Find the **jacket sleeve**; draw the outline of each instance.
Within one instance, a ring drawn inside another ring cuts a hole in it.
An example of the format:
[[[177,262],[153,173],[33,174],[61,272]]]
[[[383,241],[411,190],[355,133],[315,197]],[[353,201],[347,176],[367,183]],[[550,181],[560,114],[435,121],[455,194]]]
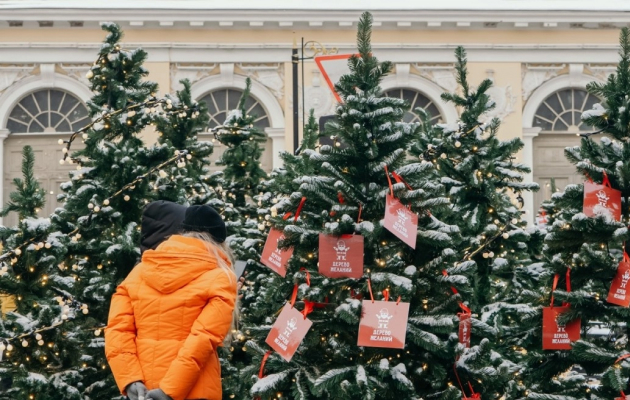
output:
[[[144,377],[137,354],[136,341],[136,331],[135,320],[131,301],[124,281],[117,289],[112,298],[109,314],[107,327],[105,330],[105,350],[106,356],[118,387],[123,395],[125,392],[125,387],[131,383],[138,381],[144,381]]]
[[[205,364],[223,341],[230,328],[232,320],[232,313],[235,306],[236,294],[236,279],[234,275],[229,276],[221,270],[210,290],[208,302],[192,326],[191,331],[175,359],[170,366],[159,386],[164,392],[175,400],[184,400],[199,378],[199,375]]]

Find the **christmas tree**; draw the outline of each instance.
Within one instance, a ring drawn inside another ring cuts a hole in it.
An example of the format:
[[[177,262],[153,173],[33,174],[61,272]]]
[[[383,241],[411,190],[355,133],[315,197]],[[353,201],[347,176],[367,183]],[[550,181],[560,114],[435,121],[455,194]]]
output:
[[[248,114],[248,110],[251,106],[252,99],[250,98],[251,80],[246,78],[246,87],[236,109],[230,111],[223,125],[214,129],[217,140],[227,147],[217,164],[225,167],[223,171],[224,177],[228,184],[225,190],[229,192],[228,197],[232,198],[236,207],[245,207],[257,192],[259,184],[267,175],[260,165],[260,159],[263,150],[260,144],[266,141],[266,134],[254,124],[257,116]]]
[[[526,222],[522,220],[523,192],[539,189],[536,183],[523,183],[523,174],[529,172],[529,167],[515,161],[517,153],[524,145],[518,137],[504,142],[497,138],[500,121],[487,115],[495,106],[488,93],[493,83],[490,79],[483,80],[475,90],[469,86],[465,49],[460,47],[455,51],[456,61],[455,67],[459,93],[445,93],[441,97],[461,109],[460,121],[453,126],[442,124],[431,126],[425,123],[424,131],[412,148],[412,153],[435,163],[441,177],[441,182],[446,187],[452,207],[440,218],[459,227],[461,236],[455,251],[463,256],[463,263],[473,263],[477,269],[469,291],[464,296],[473,315],[472,343],[491,339],[493,351],[511,361],[502,364],[494,363],[495,369],[488,369],[486,377],[478,381],[479,392],[487,393],[496,397],[517,398],[522,395],[523,388],[516,380],[528,359],[523,353],[535,340],[532,330],[540,326],[538,315],[540,309],[541,285],[549,275],[544,273],[540,256],[543,235],[537,228],[527,229]],[[460,372],[461,378],[472,379],[464,367]]]
[[[19,237],[5,249],[5,259],[11,258],[16,265],[25,263],[31,273],[35,271],[47,293],[30,284],[26,289],[38,295],[39,301],[17,309],[32,320],[21,319],[23,334],[17,328],[7,333],[9,341],[22,340],[22,349],[11,353],[12,366],[17,369],[15,390],[8,397],[14,399],[31,399],[34,392],[41,400],[63,399],[111,399],[120,397],[104,358],[102,330],[106,323],[111,294],[139,259],[139,223],[143,206],[154,199],[185,200],[185,194],[202,187],[205,161],[196,161],[194,152],[207,155],[208,145],[197,143],[194,134],[205,124],[202,106],[190,101],[189,87],[178,93],[176,98],[157,99],[157,84],[142,79],[148,74],[142,64],[146,58],[144,50],[125,51],[120,43],[122,33],[116,24],[104,24],[103,28],[108,32],[97,61],[87,74],[94,96],[88,105],[92,122],[63,142],[64,158],[59,162],[77,164],[77,169],[70,174],[70,181],[62,185],[63,207],[57,209],[50,219],[28,225],[30,239],[18,245]],[[138,134],[152,123],[164,130],[160,144],[146,148]],[[71,153],[71,144],[81,138],[86,145],[83,150]],[[35,313],[41,310],[52,310],[41,317]],[[176,150],[175,145],[190,146]]]
[[[176,98],[156,99],[157,84],[143,79],[148,73],[142,65],[147,55],[141,48],[129,52],[120,46],[121,29],[112,23],[103,26],[109,33],[100,51],[99,60],[91,70],[90,79],[95,95],[88,104],[92,118],[104,117],[103,123],[93,125],[85,134],[85,149],[74,154],[81,168],[72,178],[71,184],[65,186],[64,208],[54,216],[64,234],[71,229],[80,229],[73,237],[66,262],[76,271],[77,283],[75,289],[76,297],[88,305],[90,313],[83,321],[76,334],[83,344],[81,354],[84,362],[80,370],[85,394],[92,399],[111,399],[118,391],[107,368],[103,350],[103,340],[99,330],[106,324],[111,295],[117,286],[139,260],[139,224],[143,206],[152,200],[163,199],[183,201],[188,190],[202,188],[199,174],[203,172],[204,161],[194,159],[199,155],[209,154],[209,147],[196,141],[195,134],[203,128],[205,122],[201,105],[191,102],[189,86],[185,85]],[[138,134],[154,121],[161,133],[160,142],[154,147],[146,147]],[[190,148],[177,148],[173,146],[190,146]],[[122,110],[119,114],[110,110]]]
[[[144,165],[151,166],[158,164],[173,156],[173,149],[180,150],[186,150],[188,154],[178,163],[160,170],[153,187],[160,199],[167,200],[183,204],[210,204],[217,209],[223,204],[213,188],[221,184],[220,173],[210,173],[209,168],[210,163],[208,158],[213,151],[213,143],[198,141],[198,134],[205,131],[209,118],[205,103],[198,103],[192,99],[190,81],[182,80],[183,89],[176,92],[175,97],[169,94],[165,95],[165,104],[153,122],[159,134],[157,145],[149,149],[151,153]]]
[[[626,357],[630,350],[627,324],[630,319],[629,298],[625,285],[630,277],[628,270],[626,242],[630,236],[627,229],[630,219],[628,203],[630,192],[630,103],[630,30],[623,28],[620,37],[620,60],[616,70],[605,83],[590,83],[586,90],[602,100],[591,109],[583,113],[581,121],[594,128],[594,132],[583,134],[580,146],[565,149],[565,155],[585,178],[585,184],[567,186],[564,192],[555,194],[547,208],[552,218],[545,241],[546,266],[554,276],[546,282],[547,291],[552,293],[551,299],[547,297],[548,313],[554,310],[558,315],[556,320],[546,321],[546,331],[552,346],[558,345],[552,340],[558,335],[566,349],[542,350],[540,346],[532,356],[531,369],[528,374],[531,382],[530,395],[536,398],[617,399],[629,394],[630,363]]]
[[[0,234],[5,245],[0,272],[0,293],[14,295],[16,309],[0,320],[0,360],[5,356],[2,365],[2,382],[0,386],[0,399],[27,399],[36,392],[39,399],[52,399],[61,396],[65,399],[80,399],[79,392],[75,387],[77,380],[73,372],[63,370],[79,361],[74,353],[77,343],[71,338],[65,339],[55,328],[77,312],[78,306],[68,294],[72,288],[72,283],[62,276],[55,266],[66,250],[58,235],[47,235],[51,225],[50,218],[37,218],[37,213],[45,204],[45,193],[33,174],[34,154],[30,145],[23,148],[22,179],[14,178],[15,191],[10,194],[10,200],[0,214],[4,216],[15,211],[20,218],[17,227],[2,227]]]
[[[256,255],[250,255],[245,274],[245,280],[241,289],[239,330],[234,335],[234,341],[228,351],[224,351],[222,359],[224,398],[247,397],[251,383],[242,379],[239,371],[252,364],[252,357],[243,346],[249,335],[243,334],[251,328],[265,325],[268,316],[276,311],[275,294],[276,274],[268,268],[259,263],[263,246],[256,246]],[[283,152],[279,155],[283,161],[283,166],[272,171],[269,178],[261,182],[260,186],[262,193],[254,197],[258,206],[258,215],[263,218],[261,231],[267,234],[271,218],[286,213],[285,207],[290,206],[289,194],[299,190],[300,184],[295,180],[301,177],[313,174],[317,169],[319,163],[311,160],[311,156],[317,157],[316,147],[319,135],[319,130],[312,109],[304,129],[303,138],[297,154]]]
[[[257,305],[267,313],[263,324],[243,327],[247,351],[253,353],[255,363],[242,370],[243,387],[251,387],[250,394],[260,398],[411,399],[430,398],[461,399],[463,395],[455,382],[454,371],[456,356],[466,349],[459,343],[456,320],[462,296],[451,291],[451,285],[466,287],[475,272],[469,263],[456,264],[458,255],[452,247],[452,236],[458,235],[458,228],[441,221],[434,216],[449,204],[431,162],[411,160],[407,149],[413,139],[419,135],[420,124],[402,122],[408,107],[403,100],[384,96],[378,85],[393,65],[375,58],[370,45],[372,17],[366,12],[358,23],[358,55],[349,59],[350,74],[343,76],[335,87],[343,100],[336,110],[336,121],[326,125],[325,135],[334,137],[342,146],[321,146],[320,153],[309,152],[311,162],[319,166],[311,174],[294,180],[300,187],[288,195],[283,215],[272,217],[271,248],[280,232],[278,247],[292,252],[286,268],[286,278],[281,277],[283,266],[274,266],[279,273],[269,282],[264,301]],[[472,367],[474,379],[485,379],[485,368],[497,362],[486,341],[471,350],[463,363]],[[347,255],[356,250],[358,258],[351,256],[349,271],[326,261],[331,251]],[[295,353],[288,351],[287,337],[307,327],[307,331]],[[300,315],[285,321],[282,316],[298,309]],[[268,353],[266,337],[277,352]],[[372,331],[368,322],[375,318],[379,321]],[[284,260],[287,255],[275,250],[275,255]],[[359,329],[369,332],[359,339]],[[387,208],[394,214],[384,219]],[[417,234],[413,222],[417,217]],[[393,317],[397,323],[389,327]]]

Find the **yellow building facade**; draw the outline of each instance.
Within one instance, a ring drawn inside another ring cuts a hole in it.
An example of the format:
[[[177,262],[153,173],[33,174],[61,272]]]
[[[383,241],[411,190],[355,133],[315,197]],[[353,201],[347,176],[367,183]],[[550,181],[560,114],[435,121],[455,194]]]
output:
[[[519,158],[534,169],[527,179],[542,184],[539,194],[524,196],[528,220],[532,222],[541,201],[550,196],[549,180],[555,178],[559,188],[581,181],[562,154],[565,146],[578,144],[578,133],[590,130],[581,124],[579,115],[599,100],[585,92],[587,82],[605,80],[616,66],[619,28],[630,24],[630,5],[612,0],[608,6],[558,0],[519,2],[484,1],[482,5],[468,5],[457,0],[446,0],[437,5],[406,1],[372,2],[323,1],[316,11],[299,2],[254,2],[237,0],[224,4],[214,1],[89,1],[79,7],[72,1],[23,1],[0,5],[0,172],[3,178],[1,199],[7,200],[12,178],[20,174],[21,147],[29,143],[36,150],[36,174],[48,192],[48,204],[42,215],[55,209],[59,184],[67,180],[68,165],[60,165],[61,147],[56,143],[86,121],[85,103],[91,96],[85,76],[105,35],[98,23],[112,20],[124,28],[126,49],[141,47],[148,52],[149,79],[159,82],[161,94],[177,91],[181,78],[192,80],[194,97],[209,104],[212,126],[221,123],[227,110],[234,107],[248,76],[253,80],[251,112],[259,115],[258,123],[269,135],[262,166],[268,170],[280,166],[279,152],[293,149],[292,49],[294,40],[308,42],[303,55],[335,49],[341,54],[355,51],[356,23],[364,6],[374,13],[373,49],[376,57],[394,62],[394,69],[381,85],[387,95],[404,97],[415,107],[426,107],[434,114],[436,123],[457,124],[458,110],[440,100],[440,93],[456,90],[453,51],[458,44],[468,48],[471,81],[475,84],[488,77],[496,83],[490,93],[497,105],[489,117],[502,119],[501,138],[520,137],[526,144]],[[335,101],[313,60],[304,60],[304,79],[300,76],[299,117],[303,109],[314,109],[317,117],[334,114]],[[145,140],[150,143],[157,137],[155,132],[145,132]],[[221,155],[222,148],[216,147],[213,159]],[[16,222],[9,217],[4,222]]]

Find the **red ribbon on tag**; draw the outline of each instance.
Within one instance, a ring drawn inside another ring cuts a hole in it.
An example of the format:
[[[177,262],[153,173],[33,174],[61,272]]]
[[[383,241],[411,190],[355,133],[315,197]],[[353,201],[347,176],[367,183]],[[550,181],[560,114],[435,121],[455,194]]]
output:
[[[593,183],[593,180],[588,173],[589,172],[584,172],[585,177],[587,178],[590,183]]]
[[[550,307],[553,307],[554,299],[554,297],[553,292],[556,290],[559,279],[559,274],[555,274],[554,276],[551,296]],[[566,284],[566,289],[567,293],[571,292],[571,287],[570,278],[571,268],[568,268],[565,276]],[[567,306],[570,304],[567,302],[563,302],[563,306]]]
[[[371,286],[371,283],[369,277],[367,280],[367,283],[371,299],[372,303],[374,303],[374,298]]]
[[[294,219],[294,221],[298,221],[297,220],[302,209],[306,200],[306,197],[302,197],[302,198],[297,209]]]
[[[290,302],[292,308],[293,307],[294,307],[295,302],[297,298],[298,288],[297,282],[294,286]]]
[[[303,311],[302,312],[303,316],[304,314],[304,319],[306,319],[309,313],[310,314],[312,312],[314,307],[316,303],[306,300],[304,300],[305,306]]]
[[[291,298],[291,306],[294,307],[295,302],[297,298],[298,288],[298,284],[296,283],[295,282]],[[310,285],[310,274],[306,268],[302,267],[301,266],[300,271],[304,271],[306,275],[306,282],[309,287]],[[306,304],[306,299],[305,302]]]
[[[399,175],[394,171],[393,170],[392,175],[397,183],[403,183],[409,190],[413,190],[413,189],[410,184],[409,184]]]
[[[386,164],[384,168],[385,170],[386,176],[387,178],[390,191],[391,196],[394,197],[395,197],[394,195],[392,183],[390,177],[388,170],[388,168]]]
[[[267,360],[270,355],[273,351],[274,350],[268,350],[263,357],[260,368],[258,376],[261,380],[265,375],[264,374],[264,367]]]
[[[607,174],[604,170],[603,172],[603,176],[602,183],[604,186],[611,187],[611,185]]]
[[[388,289],[384,289],[382,292],[382,293],[384,297],[384,301],[386,301],[386,303],[389,299],[389,291]]]
[[[340,204],[344,204],[344,198],[341,192],[338,192],[338,200]]]
[[[397,183],[403,183],[409,190],[413,190],[411,186],[399,175],[394,171],[393,170],[392,175]]]
[[[554,297],[553,292],[556,290],[559,279],[559,274],[555,274],[554,277],[552,287],[551,299],[550,303],[550,307],[553,307],[554,299]]]
[[[298,270],[300,271],[304,271],[306,275],[306,282],[309,287],[310,285],[310,274],[308,270],[306,268],[302,267]]]
[[[362,205],[363,204],[359,203],[359,207],[358,214],[357,223],[359,223],[361,219],[362,209]]]
[[[480,394],[475,392],[470,382],[468,382],[468,386],[469,386],[471,392],[471,396],[469,397],[466,396],[465,391],[457,372],[456,365],[457,364],[453,364],[453,369],[457,380],[461,391],[463,396],[466,398],[470,398],[477,399],[481,398]]]
[[[625,359],[630,357],[630,353],[626,354],[622,356],[621,356],[616,360],[614,364],[616,364]]]
[[[458,292],[456,288],[452,286],[451,285],[451,289],[454,294],[458,294]],[[446,277],[448,276],[448,273],[445,268],[443,271],[442,269],[442,275]]]

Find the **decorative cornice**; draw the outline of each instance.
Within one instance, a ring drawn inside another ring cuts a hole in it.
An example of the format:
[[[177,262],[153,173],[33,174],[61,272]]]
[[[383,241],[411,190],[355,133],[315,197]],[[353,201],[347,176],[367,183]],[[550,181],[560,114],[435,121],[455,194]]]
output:
[[[197,9],[115,8],[106,7],[83,9],[69,7],[65,8],[6,8],[2,9],[3,26],[8,27],[8,21],[21,22],[24,27],[72,27],[76,29],[95,27],[106,15],[108,20],[142,29],[152,28],[171,29],[192,29],[220,27],[224,29],[308,29],[312,30],[333,29],[354,29],[361,10],[287,10],[285,6],[280,9],[241,9],[235,10],[201,8]],[[582,11],[527,10],[434,10],[418,9],[372,11],[376,29],[491,29],[551,30],[558,29],[614,29],[630,24],[630,6],[623,10],[609,11],[596,10]]]
[[[188,49],[192,50],[217,49],[292,49],[291,41],[284,43],[263,43],[257,42],[243,43],[173,42],[125,42],[125,48],[135,48],[140,47],[150,49]],[[465,47],[472,50],[546,50],[550,51],[565,50],[618,50],[618,43],[552,43],[548,44],[530,43],[468,43]],[[60,48],[67,49],[71,48],[92,50],[101,48],[102,43],[54,42],[0,42],[0,49],[51,49]],[[377,49],[394,49],[427,50],[446,49],[451,50],[457,48],[460,44],[444,43],[373,43],[372,48]],[[334,43],[329,46],[339,47],[339,52],[356,49],[356,43]]]

